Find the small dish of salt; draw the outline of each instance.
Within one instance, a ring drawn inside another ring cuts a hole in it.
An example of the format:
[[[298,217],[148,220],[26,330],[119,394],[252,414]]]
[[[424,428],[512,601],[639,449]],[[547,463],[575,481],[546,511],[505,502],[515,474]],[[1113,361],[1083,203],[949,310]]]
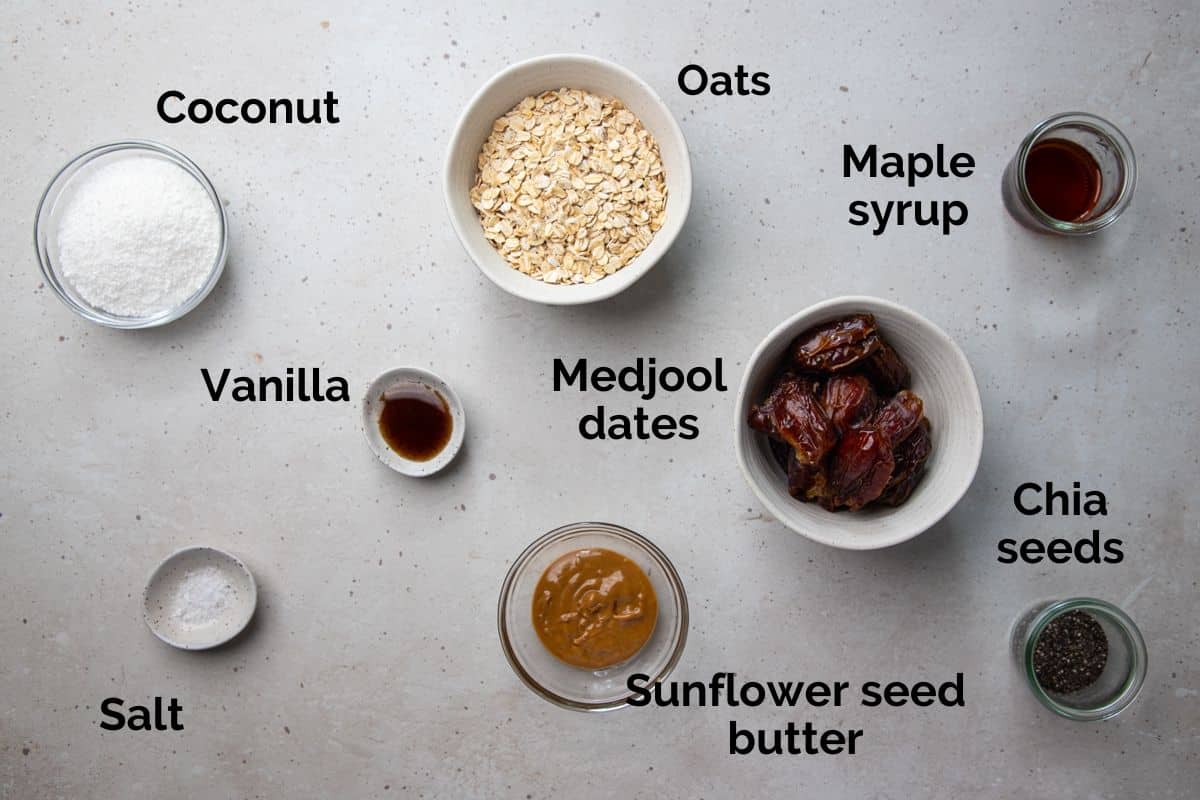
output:
[[[196,650],[216,647],[233,639],[247,626],[255,611],[257,600],[257,586],[252,574],[242,561],[228,552],[209,547],[191,546],[177,551],[165,559],[152,573],[143,594],[143,616],[150,630],[165,643],[183,649]]]

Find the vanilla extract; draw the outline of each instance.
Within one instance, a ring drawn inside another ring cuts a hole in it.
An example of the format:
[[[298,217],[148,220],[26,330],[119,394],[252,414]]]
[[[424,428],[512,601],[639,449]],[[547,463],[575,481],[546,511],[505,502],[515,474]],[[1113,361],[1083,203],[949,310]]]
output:
[[[391,449],[400,456],[412,461],[425,462],[437,456],[449,443],[453,432],[453,416],[445,398],[435,389],[419,383],[397,385],[379,397],[381,408],[378,420],[380,434]]]
[[[208,368],[200,368],[210,398],[214,403],[226,397],[237,402],[311,402],[349,402],[349,389],[347,379],[337,376],[330,376],[322,381],[320,368],[288,367],[283,376],[232,376],[229,368],[223,368],[215,382]]]

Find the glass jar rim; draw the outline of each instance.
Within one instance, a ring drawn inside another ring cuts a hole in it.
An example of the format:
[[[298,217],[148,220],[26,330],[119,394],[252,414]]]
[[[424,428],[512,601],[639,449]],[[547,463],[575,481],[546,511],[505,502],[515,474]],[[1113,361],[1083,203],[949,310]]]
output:
[[[1136,182],[1136,162],[1132,146],[1123,133],[1114,125],[1103,118],[1087,112],[1065,112],[1050,116],[1035,126],[1023,140],[1017,152],[1015,179],[1018,194],[1028,210],[1042,225],[1065,234],[1081,235],[1093,233],[1110,225],[1123,213],[1130,203]],[[1082,222],[1074,222],[1057,219],[1043,211],[1034,200],[1026,182],[1026,169],[1028,156],[1034,145],[1050,131],[1070,123],[1075,123],[1094,130],[1112,143],[1122,163],[1123,169],[1122,184],[1118,195],[1108,210],[1099,216]]]
[[[1147,669],[1147,653],[1143,637],[1133,620],[1115,605],[1095,598],[1079,597],[1054,602],[1039,611],[1030,623],[1025,639],[1021,661],[1025,676],[1035,697],[1045,706],[1056,714],[1075,721],[1102,721],[1114,717],[1134,702],[1142,689]],[[1051,621],[1070,611],[1080,611],[1101,615],[1116,625],[1128,640],[1132,656],[1132,663],[1127,675],[1112,700],[1095,708],[1078,708],[1057,700],[1042,687],[1035,674],[1033,656],[1038,639]]]

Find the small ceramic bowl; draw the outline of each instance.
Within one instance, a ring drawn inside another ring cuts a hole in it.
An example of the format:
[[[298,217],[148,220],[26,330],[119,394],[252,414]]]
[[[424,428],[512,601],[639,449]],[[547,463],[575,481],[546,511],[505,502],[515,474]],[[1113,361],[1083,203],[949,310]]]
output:
[[[51,180],[40,201],[36,218],[34,236],[39,263],[47,283],[70,309],[85,319],[107,327],[121,329],[140,329],[164,325],[180,318],[200,304],[214,288],[222,275],[227,256],[227,222],[224,206],[210,180],[196,164],[177,150],[155,142],[142,140],[124,140],[95,147],[74,158]],[[78,179],[95,169],[118,160],[132,157],[152,157],[175,164],[194,178],[210,197],[219,226],[219,249],[205,282],[190,296],[177,306],[161,310],[144,317],[117,315],[92,305],[78,293],[60,269],[57,234],[65,199],[70,197]]]
[[[645,275],[669,249],[684,225],[691,203],[692,181],[689,153],[682,131],[664,103],[650,86],[627,69],[593,56],[567,54],[538,57],[512,65],[488,81],[469,102],[457,124],[446,155],[443,179],[444,194],[451,222],[461,242],[480,270],[500,288],[523,299],[545,304],[566,305],[593,302],[616,295]],[[550,285],[521,273],[510,266],[487,240],[468,194],[475,181],[479,153],[495,122],[526,97],[561,88],[575,88],[619,99],[637,116],[659,145],[667,187],[666,217],[663,227],[655,234],[648,247],[621,270],[592,284]]]
[[[498,626],[503,651],[513,670],[530,689],[548,701],[565,708],[582,711],[606,711],[626,706],[632,695],[626,684],[629,676],[640,673],[649,676],[648,686],[667,677],[680,659],[688,636],[688,605],[682,582],[666,555],[645,537],[614,524],[585,522],[568,525],[549,532],[531,544],[515,561],[504,580],[498,606]],[[652,584],[658,603],[658,616],[654,631],[641,650],[625,662],[599,671],[574,667],[554,657],[542,644],[533,625],[532,610],[533,593],[545,569],[560,557],[575,550],[592,547],[609,549],[630,559],[642,569]]]
[[[737,459],[749,485],[768,510],[787,527],[811,539],[836,548],[863,550],[887,547],[911,539],[931,527],[954,507],[971,485],[982,454],[983,418],[978,388],[968,361],[956,344],[936,325],[905,307],[873,297],[851,296],[832,299],[809,307],[780,324],[759,345],[749,359],[739,390],[734,418]],[[925,415],[930,422],[933,447],[924,475],[909,499],[901,506],[834,512],[794,499],[787,493],[786,476],[772,456],[766,435],[751,429],[747,422],[751,407],[765,397],[793,339],[811,326],[857,312],[873,313],[883,335],[911,370],[913,391],[923,399]]]
[[[464,440],[465,426],[465,414],[461,401],[449,384],[433,373],[423,369],[412,367],[401,367],[386,371],[372,381],[362,401],[362,423],[365,436],[372,450],[381,461],[393,470],[412,477],[425,477],[437,473],[449,464],[461,448]],[[449,441],[444,448],[429,460],[417,461],[405,458],[391,448],[383,437],[379,425],[384,398],[391,389],[407,384],[422,385],[436,393],[444,400],[451,414],[452,428]]]
[[[255,611],[257,602],[257,587],[254,577],[242,561],[230,553],[212,547],[192,546],[178,550],[166,558],[152,573],[143,594],[143,616],[150,630],[163,642],[181,649],[198,650],[213,648],[230,641],[246,628]]]

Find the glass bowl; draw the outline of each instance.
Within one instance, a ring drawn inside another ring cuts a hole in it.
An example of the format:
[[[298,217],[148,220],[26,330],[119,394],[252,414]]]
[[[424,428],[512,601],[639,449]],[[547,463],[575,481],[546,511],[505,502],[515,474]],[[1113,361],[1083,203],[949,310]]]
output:
[[[1073,598],[1039,605],[1027,613],[1015,626],[1012,635],[1012,647],[1020,668],[1034,696],[1045,706],[1058,715],[1077,721],[1100,721],[1112,718],[1133,703],[1143,686],[1147,669],[1147,651],[1142,635],[1129,616],[1112,604],[1092,598]],[[1037,641],[1048,624],[1056,618],[1070,611],[1081,611],[1094,618],[1105,634],[1108,645],[1108,657],[1103,671],[1092,685],[1068,694],[1060,694],[1043,688],[1036,677],[1033,658]]]
[[[223,205],[213,185],[197,165],[181,153],[165,145],[146,140],[124,140],[98,146],[75,157],[55,175],[42,196],[37,212],[34,234],[35,244],[40,266],[47,282],[66,305],[83,318],[104,326],[121,329],[138,329],[158,326],[177,320],[194,308],[213,290],[223,271],[227,255],[227,221]],[[218,252],[207,278],[201,287],[179,305],[142,317],[117,315],[92,305],[79,294],[63,274],[57,261],[59,254],[57,236],[64,199],[73,189],[73,179],[105,164],[131,156],[149,156],[173,163],[185,170],[205,189],[217,212],[219,225],[219,243]]]
[[[640,673],[650,677],[646,685],[665,679],[676,665],[685,646],[688,624],[687,600],[680,578],[664,553],[643,536],[622,527],[605,523],[583,522],[560,527],[540,537],[522,552],[509,570],[502,587],[497,611],[500,640],[507,660],[524,683],[539,696],[561,707],[583,711],[603,711],[624,707],[633,695],[626,686],[629,676]],[[621,664],[595,671],[571,666],[553,656],[542,644],[533,626],[532,609],[533,591],[546,568],[561,555],[583,548],[606,548],[631,559],[646,573],[658,599],[658,617],[652,636],[636,655]]]

